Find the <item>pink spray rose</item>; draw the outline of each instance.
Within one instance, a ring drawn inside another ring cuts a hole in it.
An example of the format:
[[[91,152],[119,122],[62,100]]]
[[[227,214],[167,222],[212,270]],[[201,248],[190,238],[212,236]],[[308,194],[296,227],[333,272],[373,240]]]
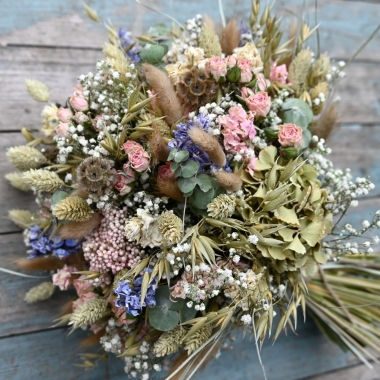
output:
[[[270,98],[266,92],[259,92],[255,94],[251,89],[244,87],[242,90],[242,96],[250,110],[255,112],[256,115],[262,116],[266,116],[270,110],[271,102]]]
[[[56,131],[57,135],[64,138],[68,138],[70,137],[69,132],[69,128],[68,123],[60,122],[56,129]]]
[[[235,56],[231,55],[229,56],[225,59],[225,63],[226,63],[228,69],[235,67],[237,63],[237,60]]]
[[[76,112],[74,116],[74,119],[77,123],[81,124],[89,120],[89,117],[85,114],[82,112]]]
[[[229,110],[229,114],[232,119],[232,120],[236,121],[241,122],[245,121],[247,118],[247,114],[243,107],[240,105],[232,107]]]
[[[57,114],[58,117],[62,122],[67,123],[69,118],[73,116],[73,114],[71,110],[67,108],[62,108],[62,107],[58,109]]]
[[[238,60],[238,66],[240,70],[241,74],[240,80],[238,80],[242,83],[247,83],[251,82],[253,76],[252,69],[253,68],[252,63],[251,61],[243,59],[239,59],[241,60]]]
[[[211,58],[208,61],[208,65],[210,73],[214,76],[215,80],[218,81],[222,76],[226,76],[227,72],[227,66],[226,64],[221,57],[216,56]]]
[[[82,111],[88,109],[89,106],[88,103],[84,97],[82,92],[76,90],[70,97],[69,101],[71,105],[74,109],[78,111]]]
[[[292,146],[296,148],[297,148],[301,147],[303,143],[302,132],[302,128],[296,125],[292,124],[284,124],[279,126],[278,140],[282,146]]]
[[[86,279],[86,275],[81,275],[78,279],[74,280],[73,283],[79,297],[80,297],[85,294],[93,291],[93,287],[91,283],[87,280]]]
[[[174,177],[174,173],[171,169],[171,162],[167,162],[165,165],[161,165],[158,169],[158,178],[164,180],[169,179]]]
[[[72,278],[71,274],[72,272],[76,272],[78,270],[74,267],[70,267],[66,265],[63,268],[58,270],[57,273],[52,276],[53,284],[57,286],[62,290],[67,290],[70,285],[73,284],[74,279]]]
[[[270,78],[269,76],[270,81],[274,81],[282,84],[286,84],[288,75],[288,72],[285,64],[283,64],[279,66],[276,65],[276,61],[271,65],[270,72]]]
[[[93,292],[89,292],[87,293],[86,293],[81,296],[75,301],[73,301],[72,306],[73,311],[74,311],[80,306],[91,299],[96,298],[99,296]]]
[[[123,148],[128,157],[130,163],[132,168],[138,172],[142,172],[146,170],[149,166],[150,161],[150,157],[148,153],[144,149],[141,145],[133,141],[130,140],[123,144]]]
[[[122,171],[117,171],[115,188],[119,191],[122,196],[127,194],[133,189],[127,185],[131,183],[135,180],[134,176],[135,174],[132,169],[128,166],[127,168],[128,172],[126,174],[128,175],[124,175]],[[128,164],[123,165],[127,167]]]

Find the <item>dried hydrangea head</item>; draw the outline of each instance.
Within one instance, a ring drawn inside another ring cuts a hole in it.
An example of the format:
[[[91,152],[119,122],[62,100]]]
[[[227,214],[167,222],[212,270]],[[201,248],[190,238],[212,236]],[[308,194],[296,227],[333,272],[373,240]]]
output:
[[[179,348],[182,340],[186,334],[187,330],[182,326],[179,326],[170,331],[164,332],[154,344],[154,352],[157,357],[162,357],[176,352]]]
[[[183,228],[182,230],[182,223],[181,219],[169,211],[165,211],[159,216],[158,221],[158,227],[159,231],[163,236],[165,240],[172,244],[177,243],[181,240]]]
[[[34,148],[27,146],[18,146],[9,148],[6,154],[9,159],[14,166],[18,169],[22,171],[27,171],[27,170],[40,168],[40,167],[48,162],[47,158],[38,150]]]
[[[55,288],[55,285],[51,282],[44,282],[30,289],[26,294],[24,300],[29,304],[30,304],[50,298],[54,292]]]
[[[24,173],[23,177],[26,183],[37,190],[49,192],[53,192],[57,190],[65,185],[58,175],[54,172],[42,169],[32,169]]]
[[[211,217],[218,219],[222,219],[230,217],[234,213],[236,204],[235,200],[231,197],[225,194],[222,194],[215,198],[211,201],[207,208],[208,214]]]
[[[102,317],[103,317],[107,309],[107,300],[98,298],[93,298],[84,303],[77,308],[71,315],[69,325],[73,325],[73,329],[80,327],[84,327],[90,324],[94,323]]]
[[[11,172],[13,173],[8,173],[5,177],[10,183],[13,187],[17,189],[25,192],[31,190],[31,188],[29,184],[27,184],[23,178],[23,173],[21,172]]]
[[[116,170],[112,168],[114,165],[114,161],[102,158],[96,157],[88,157],[78,166],[77,171],[77,180],[79,185],[83,188],[90,193],[95,194],[99,196],[109,193],[116,179]]]
[[[68,220],[78,222],[87,221],[91,216],[91,209],[85,200],[77,196],[69,196],[64,199],[58,203],[57,203],[52,212],[54,216],[61,220]]]

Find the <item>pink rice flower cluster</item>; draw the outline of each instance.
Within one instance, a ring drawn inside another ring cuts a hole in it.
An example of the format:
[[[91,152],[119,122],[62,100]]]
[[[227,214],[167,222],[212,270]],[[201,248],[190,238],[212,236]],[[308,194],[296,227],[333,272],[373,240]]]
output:
[[[241,159],[245,161],[247,165],[247,169],[252,175],[257,159],[251,146],[250,142],[256,135],[256,130],[254,124],[254,112],[249,111],[248,114],[241,105],[240,105],[229,108],[229,114],[218,117],[217,122],[222,128],[222,133],[224,137],[224,146],[227,153],[237,154],[241,155]]]
[[[90,270],[102,273],[106,273],[112,271],[114,274],[125,268],[134,268],[142,259],[146,257],[145,252],[141,247],[133,243],[128,242],[124,233],[124,226],[127,212],[126,208],[122,209],[112,208],[103,212],[103,218],[98,228],[92,233],[86,237],[82,246],[85,259],[90,265]]]

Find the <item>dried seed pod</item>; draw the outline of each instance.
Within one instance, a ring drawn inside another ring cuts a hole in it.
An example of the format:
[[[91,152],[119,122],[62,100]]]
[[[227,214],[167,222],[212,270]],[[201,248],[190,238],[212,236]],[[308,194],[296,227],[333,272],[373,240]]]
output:
[[[99,196],[109,193],[116,179],[116,170],[112,168],[114,165],[114,161],[102,158],[96,157],[88,157],[78,166],[77,171],[77,179],[78,183],[82,188],[90,193],[95,194]]]

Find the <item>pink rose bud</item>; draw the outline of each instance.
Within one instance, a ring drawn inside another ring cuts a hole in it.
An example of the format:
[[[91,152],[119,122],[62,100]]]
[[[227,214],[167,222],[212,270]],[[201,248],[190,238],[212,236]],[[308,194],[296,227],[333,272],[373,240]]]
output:
[[[235,56],[231,55],[229,56],[224,60],[226,64],[228,69],[232,68],[237,65],[237,60]]]
[[[143,147],[139,144],[138,143],[131,140],[128,140],[128,141],[124,143],[122,147],[126,154],[133,154],[137,151],[143,149]]]
[[[268,113],[270,109],[271,104],[271,100],[266,92],[259,92],[255,94],[251,89],[246,88],[242,88],[242,96],[246,103],[246,104],[250,110],[255,112],[256,115],[263,116],[265,117]]]
[[[296,125],[292,124],[284,124],[277,127],[279,128],[278,139],[281,145],[284,146],[292,146],[296,148],[298,148],[302,146],[303,145],[302,128]]]
[[[276,65],[275,61],[271,66],[270,71],[270,75],[269,77],[270,81],[274,81],[282,84],[286,84],[288,75],[288,72],[285,64],[283,64],[279,66]]]
[[[77,92],[73,93],[75,94],[72,94],[69,100],[70,103],[73,108],[78,111],[82,111],[87,110],[89,106],[87,101],[83,97],[83,95],[82,95]]]
[[[69,138],[70,136],[69,132],[69,128],[68,123],[66,123],[60,122],[56,129],[56,132],[58,136],[65,138]]]
[[[227,66],[226,64],[221,57],[214,56],[208,60],[208,67],[211,74],[212,74],[216,81],[217,81],[222,77],[226,76],[227,72]]]
[[[252,69],[253,68],[252,63],[251,61],[242,59],[243,60],[238,60],[238,66],[240,70],[241,74],[240,80],[238,80],[242,83],[247,83],[251,82],[253,76]]]
[[[149,166],[150,161],[150,157],[148,153],[147,152],[143,150],[139,150],[129,157],[130,163],[131,163],[131,167],[137,171],[138,172],[142,172],[146,170]]]
[[[73,116],[73,114],[71,110],[67,108],[62,108],[62,107],[58,109],[57,114],[58,117],[62,122],[67,123],[69,118]]]
[[[264,91],[266,90],[268,86],[267,87],[267,82],[263,74],[256,74],[257,84],[257,86],[260,91]]]
[[[166,164],[159,167],[158,170],[158,178],[161,179],[169,179],[174,177],[174,173],[171,169],[171,161],[170,163],[166,163]]]

